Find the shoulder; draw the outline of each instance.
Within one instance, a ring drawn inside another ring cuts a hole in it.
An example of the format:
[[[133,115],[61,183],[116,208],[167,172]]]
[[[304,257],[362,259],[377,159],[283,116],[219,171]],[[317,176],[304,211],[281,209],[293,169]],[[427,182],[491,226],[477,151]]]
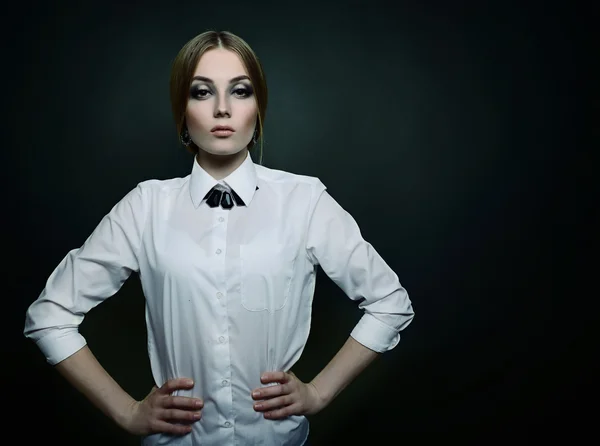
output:
[[[188,176],[166,179],[148,179],[140,181],[128,191],[116,205],[118,207],[130,207],[142,212],[149,212],[156,204],[164,201],[175,195],[185,187],[189,181],[189,174]]]
[[[177,177],[166,179],[149,179],[141,181],[137,184],[136,189],[143,195],[147,197],[165,195],[178,191],[184,187],[186,187],[190,179],[190,175],[183,177]]]
[[[327,188],[318,177],[307,175],[305,175],[283,170],[270,168],[256,164],[256,172],[260,181],[274,186],[293,188],[300,188],[314,193],[321,190],[325,190]]]

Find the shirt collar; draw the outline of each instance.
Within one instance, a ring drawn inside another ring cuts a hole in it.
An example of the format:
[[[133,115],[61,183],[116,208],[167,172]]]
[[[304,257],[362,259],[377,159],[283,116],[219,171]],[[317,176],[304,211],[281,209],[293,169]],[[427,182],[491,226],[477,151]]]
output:
[[[235,191],[248,207],[252,199],[257,188],[257,176],[254,163],[248,150],[247,155],[242,164],[226,177],[221,180],[216,180],[199,165],[195,156],[194,158],[190,181],[190,191],[192,202],[196,208],[201,204],[205,196],[213,187],[219,183],[224,184]]]

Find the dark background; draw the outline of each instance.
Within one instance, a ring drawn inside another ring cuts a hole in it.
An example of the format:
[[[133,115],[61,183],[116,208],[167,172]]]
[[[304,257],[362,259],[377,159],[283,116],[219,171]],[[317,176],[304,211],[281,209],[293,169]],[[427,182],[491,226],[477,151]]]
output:
[[[72,388],[45,361],[37,347],[22,335],[25,312],[67,250],[80,246],[109,209],[141,180],[188,175],[193,159],[177,141],[168,98],[169,63],[188,39],[208,29],[233,31],[250,43],[263,63],[269,87],[263,165],[321,178],[335,199],[356,218],[364,235],[397,273],[413,300],[416,316],[397,348],[381,356],[321,413],[311,417],[311,444],[421,444],[433,440],[480,444],[540,441],[540,436],[578,440],[590,427],[597,404],[590,394],[597,353],[590,326],[596,315],[585,306],[598,295],[584,286],[598,261],[581,222],[591,220],[591,140],[585,137],[583,112],[592,94],[584,82],[598,50],[589,53],[586,23],[592,10],[552,3],[399,2],[393,6],[376,1],[338,4],[230,2],[87,4],[23,2],[4,15],[3,59],[5,170],[5,214],[7,257],[3,356],[8,396],[3,405],[15,420],[4,420],[6,432],[14,432],[22,444],[41,444],[51,438],[64,445],[139,444],[139,440],[122,432]],[[116,295],[88,314],[81,328],[89,346],[110,374],[133,396],[141,400],[153,385],[146,353],[143,298],[137,277],[132,277]],[[310,340],[294,372],[306,382],[313,378],[342,346],[360,315],[358,308],[319,270]]]

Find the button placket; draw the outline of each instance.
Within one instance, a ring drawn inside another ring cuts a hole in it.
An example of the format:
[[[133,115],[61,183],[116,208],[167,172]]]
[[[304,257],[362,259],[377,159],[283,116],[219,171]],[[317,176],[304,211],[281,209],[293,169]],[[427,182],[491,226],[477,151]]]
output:
[[[231,365],[228,360],[230,356],[228,352],[227,303],[225,297],[227,293],[227,282],[226,275],[227,259],[226,252],[227,248],[226,244],[227,236],[227,217],[230,210],[226,210],[216,207],[213,222],[213,257],[215,268],[215,287],[214,294],[218,303],[219,311],[219,318],[224,324],[219,323],[218,333],[224,334],[216,337],[215,343],[216,349],[219,353],[217,356],[221,359],[219,369],[221,377],[220,385],[223,393],[227,396],[229,411],[231,411],[232,401],[231,391],[230,372]],[[233,419],[227,420],[221,420],[225,428],[233,428]]]
[[[226,259],[224,255],[225,249],[224,242],[226,239],[226,234],[227,228],[226,224],[219,224],[225,222],[226,222],[226,213],[231,211],[219,209],[215,214],[215,218],[219,223],[215,223],[214,229],[216,245],[213,249],[214,249],[215,260],[219,262],[216,265],[220,264],[221,267],[218,275],[220,279],[217,285],[217,290],[215,290],[216,297],[224,303],[223,299],[224,295],[223,291],[218,291],[219,288],[224,289],[226,285],[225,282],[225,266]]]

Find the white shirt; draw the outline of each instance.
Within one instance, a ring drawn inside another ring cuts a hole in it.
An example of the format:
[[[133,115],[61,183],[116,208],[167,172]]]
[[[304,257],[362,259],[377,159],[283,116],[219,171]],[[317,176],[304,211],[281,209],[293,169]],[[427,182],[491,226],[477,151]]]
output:
[[[244,162],[227,177],[218,182],[194,160],[191,174],[183,178],[143,181],[121,199],[102,220],[80,248],[69,251],[49,277],[40,297],[27,310],[24,334],[36,342],[50,364],[55,365],[83,347],[87,343],[77,329],[87,312],[117,292],[133,271],[139,273],[145,299],[149,357],[153,377],[158,388],[171,378],[188,377],[195,379],[194,389],[177,391],[176,395],[203,398],[202,420],[193,423],[193,432],[180,438],[156,434],[142,438],[142,445],[190,445],[194,444],[301,446],[310,432],[306,416],[293,416],[280,420],[269,420],[253,409],[252,389],[265,386],[259,380],[264,371],[289,371],[300,358],[309,335],[317,265],[365,312],[350,334],[356,341],[377,352],[385,352],[397,346],[401,332],[415,316],[409,298],[399,279],[371,245],[363,239],[356,221],[329,195],[320,179],[272,169],[254,163],[249,153]],[[202,198],[218,183],[236,192],[246,204],[228,209],[209,207]]]

